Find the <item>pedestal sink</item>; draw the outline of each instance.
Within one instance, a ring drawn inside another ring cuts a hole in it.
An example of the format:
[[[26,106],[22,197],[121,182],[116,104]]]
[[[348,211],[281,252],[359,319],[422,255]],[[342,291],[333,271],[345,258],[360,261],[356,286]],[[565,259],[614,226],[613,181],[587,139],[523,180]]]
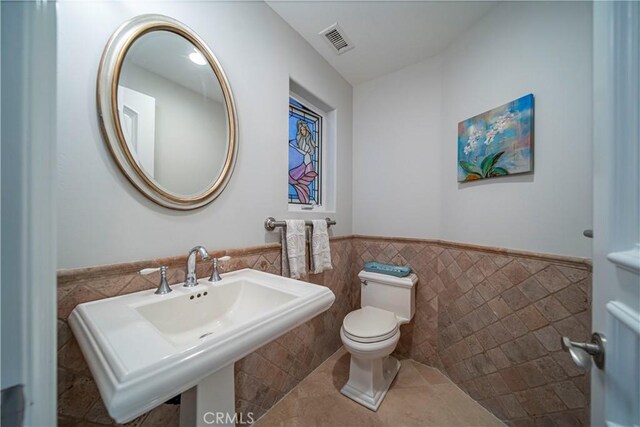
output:
[[[233,364],[253,351],[328,309],[335,299],[334,294],[325,287],[249,269],[223,274],[223,281],[213,284],[201,278],[196,287],[186,288],[180,284],[172,286],[173,292],[156,296],[152,290],[80,304],[71,312],[69,322],[90,368],[110,416],[120,423],[127,422],[181,393],[181,425],[235,425]]]

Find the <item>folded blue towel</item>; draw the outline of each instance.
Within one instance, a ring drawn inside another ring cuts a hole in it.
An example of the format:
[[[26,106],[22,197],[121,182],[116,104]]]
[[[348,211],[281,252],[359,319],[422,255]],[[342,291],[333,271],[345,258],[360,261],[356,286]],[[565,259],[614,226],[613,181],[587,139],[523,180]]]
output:
[[[390,275],[398,277],[405,277],[409,275],[412,271],[410,267],[406,266],[398,266],[385,264],[377,262],[369,262],[364,264],[364,271]]]

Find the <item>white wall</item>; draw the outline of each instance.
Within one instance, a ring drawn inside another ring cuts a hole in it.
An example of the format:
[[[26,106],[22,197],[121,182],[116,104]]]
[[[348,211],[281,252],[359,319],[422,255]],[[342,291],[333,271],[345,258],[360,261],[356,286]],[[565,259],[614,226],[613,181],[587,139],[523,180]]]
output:
[[[264,3],[248,2],[58,2],[58,217],[59,269],[138,260],[185,253],[197,243],[212,248],[241,247],[275,241],[278,234],[264,231],[263,222],[266,217],[323,217],[327,214],[287,213],[287,116],[290,78],[303,85],[337,111],[337,195],[334,234],[346,235],[351,233],[352,209],[351,192],[352,88],[296,33]],[[109,36],[125,20],[142,13],[161,13],[180,20],[198,33],[210,46],[225,70],[235,97],[239,121],[239,154],[234,174],[225,191],[211,204],[197,211],[177,212],[155,205],[135,190],[115,166],[101,137],[96,113],[95,84],[100,55]]]
[[[438,238],[462,242],[585,257],[591,257],[591,242],[581,235],[592,223],[591,193],[592,23],[590,4],[571,2],[506,2],[498,5],[437,57],[354,88],[354,233]],[[535,173],[464,184],[457,183],[457,125],[460,121],[519,97],[530,92],[535,94]],[[371,197],[369,186],[376,182],[376,197]]]
[[[443,169],[442,190],[442,235],[443,239],[570,255],[591,257],[591,240],[584,238],[581,231],[592,227],[592,125],[592,13],[590,3],[556,2],[508,3],[499,6],[487,15],[483,21],[445,53],[443,75],[443,126],[442,141],[453,141],[443,152],[442,165],[453,165]],[[531,92],[535,97],[534,174],[465,185],[456,183],[456,152],[457,122]]]
[[[440,191],[441,170],[440,165],[440,116],[441,82],[440,65],[436,62],[424,62],[354,87],[354,145],[353,150],[354,234],[378,235],[396,237],[435,238],[439,232],[441,196]]]

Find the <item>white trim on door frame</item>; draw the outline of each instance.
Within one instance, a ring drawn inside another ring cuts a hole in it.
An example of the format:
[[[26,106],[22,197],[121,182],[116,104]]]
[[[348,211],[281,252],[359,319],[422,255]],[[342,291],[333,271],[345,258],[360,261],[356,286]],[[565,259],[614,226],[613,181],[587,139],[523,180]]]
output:
[[[2,342],[14,344],[7,358],[3,357],[2,374],[13,371],[10,381],[24,384],[25,409],[24,426],[56,426],[57,398],[56,373],[57,328],[56,291],[56,221],[55,186],[56,164],[56,6],[54,2],[37,1],[33,2],[2,2],[1,9],[3,41],[2,100],[2,255]],[[12,385],[3,383],[3,387]]]

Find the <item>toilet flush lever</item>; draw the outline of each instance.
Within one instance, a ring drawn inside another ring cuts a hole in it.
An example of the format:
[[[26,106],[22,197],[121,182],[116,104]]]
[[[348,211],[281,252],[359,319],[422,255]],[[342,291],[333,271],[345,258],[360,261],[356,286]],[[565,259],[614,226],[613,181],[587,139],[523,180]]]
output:
[[[366,286],[368,285],[368,284],[367,280],[361,280],[361,283]]]
[[[567,337],[562,337],[561,340],[562,350],[569,352],[575,364],[579,367],[588,370],[591,366],[592,362],[592,358],[596,365],[600,369],[604,369],[605,361],[605,349],[606,339],[604,335],[596,332],[592,334],[591,341],[587,343],[573,342]]]

